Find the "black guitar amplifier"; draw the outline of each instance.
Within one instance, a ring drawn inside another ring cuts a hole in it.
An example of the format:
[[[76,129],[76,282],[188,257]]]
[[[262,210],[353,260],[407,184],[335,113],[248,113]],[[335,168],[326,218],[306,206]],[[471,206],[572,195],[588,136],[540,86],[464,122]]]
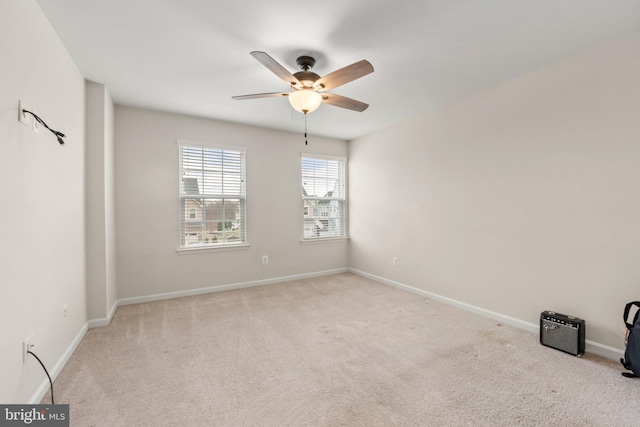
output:
[[[540,342],[544,345],[580,357],[585,352],[585,321],[581,319],[550,311],[543,311],[540,316]]]

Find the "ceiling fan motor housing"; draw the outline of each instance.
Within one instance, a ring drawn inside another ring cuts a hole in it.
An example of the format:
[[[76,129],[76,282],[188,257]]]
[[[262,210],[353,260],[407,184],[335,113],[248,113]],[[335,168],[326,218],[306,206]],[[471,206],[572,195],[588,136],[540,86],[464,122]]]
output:
[[[297,58],[296,62],[298,66],[302,71],[295,73],[294,75],[297,79],[302,84],[304,88],[312,88],[314,82],[320,78],[320,76],[310,71],[312,69],[316,62],[314,58],[309,56],[301,56]]]
[[[302,71],[295,73],[294,76],[305,88],[310,88],[312,87],[314,82],[320,78],[320,76],[310,71]]]

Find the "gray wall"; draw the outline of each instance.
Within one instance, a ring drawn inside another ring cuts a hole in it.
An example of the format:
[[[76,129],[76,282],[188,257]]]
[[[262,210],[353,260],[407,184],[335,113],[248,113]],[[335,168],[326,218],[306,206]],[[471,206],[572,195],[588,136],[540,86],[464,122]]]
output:
[[[640,36],[636,35],[600,47],[477,94],[448,107],[350,142],[350,182],[351,268],[534,324],[542,310],[555,310],[587,319],[587,339],[619,349],[623,346],[621,315],[625,302],[640,299],[640,131],[637,123],[640,116]],[[400,258],[398,267],[391,266],[393,256]]]
[[[104,85],[87,81],[86,86],[86,198],[87,268],[87,309],[89,319],[106,319],[115,307],[116,299],[115,206],[114,177],[114,106],[109,93]]]
[[[306,147],[302,133],[294,134],[178,115],[117,106],[115,112],[115,153],[117,248],[117,282],[119,299],[182,291],[347,268],[348,264],[348,241],[319,244],[301,244],[302,212],[300,159],[303,152],[346,156],[348,148],[345,141],[312,137]],[[247,208],[249,248],[183,255],[176,252],[179,242],[178,154],[177,142],[178,138],[247,147]],[[262,265],[262,255],[269,255],[270,264]]]
[[[56,366],[86,323],[84,184],[84,79],[35,0],[2,0],[0,6],[0,131],[0,249],[0,403],[26,402],[31,399],[35,391],[47,379],[38,362],[31,356],[22,364],[22,341],[33,334],[34,351],[55,374]],[[18,99],[27,103],[48,125],[66,134],[66,145],[61,147],[54,136],[43,127],[38,134],[18,122]],[[68,304],[68,319],[62,322],[62,304]]]

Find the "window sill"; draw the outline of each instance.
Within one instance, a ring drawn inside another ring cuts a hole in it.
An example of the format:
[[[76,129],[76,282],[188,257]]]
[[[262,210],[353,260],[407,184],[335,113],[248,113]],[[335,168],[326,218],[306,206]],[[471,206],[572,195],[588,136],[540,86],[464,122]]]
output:
[[[244,250],[248,249],[250,245],[247,243],[240,243],[240,244],[217,246],[210,246],[186,248],[179,248],[175,251],[180,255],[188,255],[198,253],[210,252],[233,251],[240,250]]]
[[[319,244],[328,243],[341,242],[348,241],[350,237],[333,237],[329,238],[325,238],[307,239],[302,239],[301,242],[302,245],[313,244]]]

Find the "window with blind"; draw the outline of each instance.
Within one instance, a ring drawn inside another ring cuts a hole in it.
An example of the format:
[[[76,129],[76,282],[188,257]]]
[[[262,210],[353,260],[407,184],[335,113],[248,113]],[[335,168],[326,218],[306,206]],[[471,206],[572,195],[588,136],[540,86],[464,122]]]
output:
[[[234,148],[215,147],[182,140],[178,142],[179,148],[179,191],[181,211],[180,220],[181,237],[180,248],[217,247],[233,246],[246,243],[245,192],[245,151]]]
[[[303,240],[323,239],[328,238],[346,237],[346,158],[340,158],[311,155],[303,155],[301,162],[302,173],[303,229]]]

